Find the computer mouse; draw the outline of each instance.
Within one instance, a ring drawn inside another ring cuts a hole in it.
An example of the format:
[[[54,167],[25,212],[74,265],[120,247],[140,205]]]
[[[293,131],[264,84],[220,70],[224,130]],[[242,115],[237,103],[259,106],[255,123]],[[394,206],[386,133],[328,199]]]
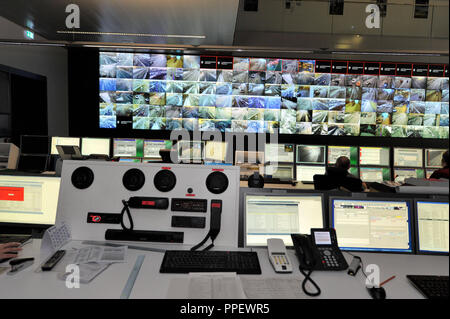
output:
[[[383,300],[386,299],[386,292],[384,288],[382,287],[373,287],[371,288],[367,287],[367,289],[369,293],[373,299]]]

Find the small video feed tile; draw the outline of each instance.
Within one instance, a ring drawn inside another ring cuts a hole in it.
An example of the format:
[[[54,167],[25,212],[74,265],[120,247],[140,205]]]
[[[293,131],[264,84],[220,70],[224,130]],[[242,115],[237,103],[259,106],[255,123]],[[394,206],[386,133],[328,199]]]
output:
[[[345,109],[345,99],[328,99],[328,104],[329,110],[340,111],[344,111]]]
[[[263,58],[251,58],[250,61],[250,68],[249,66],[250,71],[266,71],[267,65],[267,60]]]
[[[378,80],[378,76],[372,75],[364,75],[362,78],[362,86],[368,88],[377,88]]]
[[[181,118],[177,119],[171,119],[167,118],[166,121],[166,129],[169,130],[181,130],[183,126],[182,125],[182,120]]]
[[[266,109],[280,109],[281,107],[281,98],[277,97],[265,97],[265,100],[264,105]]]
[[[167,67],[167,56],[164,54],[151,54],[150,57],[150,67]]]
[[[312,124],[312,135],[327,135],[328,129],[328,125],[325,123],[321,124]]]
[[[276,96],[280,97],[281,95],[281,85],[265,84],[265,88],[264,95],[269,96]]]
[[[167,55],[167,62],[166,66],[168,67],[177,68],[183,68],[183,56],[169,55]],[[181,126],[181,123],[180,124]]]
[[[448,127],[449,125],[449,115],[447,114],[440,114],[439,117],[439,126],[444,127]]]
[[[264,121],[255,121],[249,120],[247,123],[247,132],[252,133],[264,133]]]
[[[359,125],[351,124],[344,124],[344,129],[343,127],[344,135],[347,136],[359,136],[360,134],[360,127]]]
[[[406,103],[410,101],[410,90],[408,89],[396,89],[394,95],[394,104],[401,104]]]
[[[405,125],[392,125],[392,130],[391,137],[397,137],[402,138],[407,137],[407,126]]]
[[[346,90],[346,99],[349,100],[361,100],[362,98],[362,88],[360,87],[347,87]]]
[[[239,72],[244,71],[248,71],[249,69],[249,60],[248,58],[244,58],[234,57],[233,62],[233,71],[237,71]]]
[[[232,93],[232,84],[230,83],[217,83],[216,86],[216,94],[219,95],[231,95]]]
[[[199,81],[214,82],[216,82],[217,78],[217,73],[215,69],[201,69],[200,72],[200,76]]]
[[[280,110],[278,109],[265,109],[264,112],[264,120],[267,121],[279,121],[280,117]]]
[[[296,93],[297,98],[309,98],[311,93],[310,92],[311,86],[307,85],[302,85],[297,87],[297,95]],[[345,96],[345,93],[344,94]]]
[[[183,104],[183,94],[179,93],[167,93],[166,96],[166,105],[171,106],[180,106],[180,108]]]
[[[236,120],[232,120],[232,124],[231,126],[232,132],[241,132],[243,133],[247,131],[247,121]]]
[[[376,124],[377,122],[377,113],[369,112],[361,112],[360,123],[361,124]],[[386,114],[388,114],[387,112]]]
[[[345,86],[345,75],[343,74],[332,74],[331,76],[331,80],[330,85],[333,86]]]
[[[164,81],[153,81],[153,80],[148,82],[149,84],[149,92],[154,93],[165,93],[166,91],[166,82]]]
[[[297,121],[296,126],[296,134],[307,135],[311,135],[312,133],[312,123],[308,122],[304,122],[298,123]]]
[[[184,89],[184,82],[172,81],[167,81],[166,84],[166,93],[183,93]]]
[[[166,107],[164,106],[158,106],[150,105],[149,108],[148,116],[154,118],[161,117],[165,117],[165,111]],[[179,111],[177,115],[176,117],[179,117]]]
[[[217,82],[232,82],[233,75],[233,71],[231,70],[217,70]]]
[[[282,62],[282,72],[298,72],[298,60],[288,59],[283,59]]]
[[[334,136],[345,136],[344,124],[328,124],[328,131],[327,135]]]
[[[246,83],[233,83],[232,86],[232,94],[235,95],[247,95],[248,93],[248,84]]]
[[[407,126],[407,132],[406,137],[413,138],[422,138],[423,134],[423,126]]]
[[[292,84],[283,84],[281,87],[281,97],[287,99],[291,100],[296,102],[297,98],[297,86]]]
[[[186,106],[182,108],[182,118],[200,118],[199,107],[197,106]],[[202,117],[205,118],[207,117]]]
[[[232,120],[247,120],[248,109],[246,108],[232,108]]]
[[[441,103],[441,109],[440,114],[447,114],[448,116],[449,112],[449,103]]]
[[[328,98],[329,94],[329,89],[331,89],[327,86],[311,86],[310,89],[310,97],[313,98]]]
[[[161,117],[157,118],[149,118],[149,129],[154,130],[165,130],[166,128],[166,118],[162,118]]]
[[[165,93],[150,93],[150,99],[149,103],[152,105],[165,105]]]
[[[394,89],[383,89],[379,88],[378,90],[377,88],[377,100],[392,100],[394,99],[395,91]]]
[[[329,98],[344,99],[346,98],[346,89],[345,87],[335,86],[331,86],[329,89]]]
[[[249,106],[249,102],[247,97],[243,96],[233,96],[232,107],[242,108],[246,108]]]
[[[424,102],[420,102],[412,101],[414,102],[410,102],[409,109],[409,113],[422,114],[424,114],[426,109],[426,103]]]
[[[120,66],[127,66],[132,67],[133,65],[133,59],[134,57],[133,53],[117,53],[117,65]]]
[[[167,69],[165,68],[158,68],[152,67],[148,69],[150,70],[149,76],[149,79],[156,80],[166,80],[167,76]]]
[[[132,87],[131,87],[133,92],[146,93],[150,92],[149,91],[149,80],[135,79],[137,80],[132,80],[132,84],[131,82]],[[125,89],[120,91],[131,91],[131,88],[130,90]],[[125,87],[124,85],[124,88],[128,88],[130,87]]]
[[[442,99],[441,101],[443,102],[447,102],[448,104],[449,100],[449,91],[448,89],[446,90],[442,90]]]
[[[250,95],[254,95],[263,96],[264,94],[265,87],[264,84],[256,84],[250,83],[248,86],[248,94]]]
[[[414,89],[426,89],[427,85],[427,77],[412,77],[411,88]]]
[[[382,75],[378,77],[377,87],[379,88],[383,88],[388,89],[393,88],[394,81],[394,77],[392,76],[386,76]]]
[[[134,93],[132,103],[135,104],[149,104],[149,93]]]
[[[363,88],[362,91],[362,100],[376,101],[377,99],[378,90],[375,88]]]
[[[423,89],[411,89],[410,97],[410,101],[425,101],[426,95],[426,91]]]
[[[198,69],[183,69],[183,80],[186,81],[198,81],[200,77],[200,70]]]
[[[215,95],[211,95],[207,94],[205,95],[199,95],[199,106],[211,106],[215,107]]]
[[[361,112],[361,101],[355,100],[354,101],[350,100],[351,101],[346,101],[345,110],[346,113],[357,112]]]
[[[145,80],[141,80],[123,79],[117,79],[116,82],[116,90],[119,91],[132,91],[134,81],[147,81]]]
[[[282,60],[280,59],[267,59],[267,65],[266,63],[267,69],[267,71],[282,71]]]
[[[329,86],[331,81],[331,74],[327,73],[315,73],[314,76],[314,80],[313,85],[324,86]]]
[[[249,107],[247,115],[247,120],[250,121],[260,121],[264,120],[264,109],[250,109]]]
[[[424,122],[423,114],[410,114],[412,113],[408,114],[408,121],[407,125],[410,126],[423,126],[423,120]]]
[[[253,108],[264,109],[265,107],[265,101],[264,97],[248,97],[248,108]]]
[[[439,127],[435,127],[429,126],[430,127],[424,126],[423,129],[422,137],[425,138],[434,138],[436,139],[441,138],[440,135]]]
[[[297,83],[297,80],[296,73],[290,72],[285,72],[283,73],[282,74],[282,84],[287,84],[292,85]]]
[[[281,84],[282,82],[282,73],[273,71],[268,71],[266,72],[265,83],[268,84]]]
[[[116,128],[116,122],[117,124],[116,117],[114,116],[100,116],[100,120],[99,127],[109,129]]]
[[[442,78],[432,77],[428,77],[427,80],[427,90],[441,90],[448,89],[449,87],[449,78]]]
[[[133,67],[133,79],[148,79],[150,74],[149,69],[150,68],[144,67]]]
[[[231,121],[232,120],[228,120],[218,119],[216,120],[214,120],[215,129],[220,131],[221,132],[232,132]]]
[[[312,122],[312,111],[303,110],[299,110],[297,111],[296,122]]]
[[[199,88],[199,83],[197,82],[183,82],[183,93],[186,94],[199,94],[200,89]]]
[[[117,53],[107,52],[100,52],[99,55],[99,64],[100,66],[105,65],[116,65],[118,61],[117,57]]]
[[[326,123],[328,122],[328,111],[317,110],[313,110],[312,118],[312,122],[313,124]]]
[[[314,73],[315,71],[315,60],[299,60],[298,63],[298,72],[305,72]]]
[[[116,77],[119,79],[133,79],[133,67],[118,66],[116,69]]]
[[[133,56],[133,66],[142,67],[150,67],[151,65],[151,61],[150,54],[135,53]]]
[[[116,103],[117,93],[113,91],[107,91],[103,92],[100,92],[99,95],[100,99],[100,103]],[[123,102],[118,102],[121,103],[125,103]]]
[[[189,131],[194,131],[198,130],[198,119],[192,118],[188,118],[190,119],[184,119],[182,120],[182,124],[183,128]]]
[[[408,121],[408,114],[406,113],[398,113],[398,112],[392,114],[392,124],[395,125],[407,125]]]
[[[182,81],[183,79],[183,74],[184,70],[180,68],[167,68],[166,70],[167,72],[166,79],[170,81],[170,80],[175,81]]]
[[[133,114],[133,105],[131,104],[117,104],[116,107],[116,116],[119,117],[129,117],[131,118]]]
[[[114,64],[107,64],[105,65],[100,65],[100,77],[103,78],[116,78],[116,65]]]
[[[296,84],[301,85],[314,85],[314,82],[315,78],[314,73],[304,72],[302,72],[297,74],[296,79],[297,79]]]
[[[264,84],[265,82],[265,72],[257,71],[250,71],[248,77],[248,81],[249,83],[260,84]]]
[[[344,123],[347,124],[359,124],[360,122],[360,113],[358,112],[354,112],[356,113],[345,113],[344,118]]]
[[[188,55],[184,55],[183,64],[183,68],[186,69],[199,69],[200,67],[200,56]]]
[[[367,100],[363,100],[362,103],[361,112],[376,112],[378,106],[376,101]]]
[[[442,139],[449,139],[449,127],[439,127],[439,138]]]
[[[347,74],[349,75],[345,75],[345,86],[348,87],[361,87],[362,85],[362,75],[355,75]]]
[[[149,128],[149,118],[147,117],[133,117],[133,121],[132,126],[133,129],[146,130],[150,129]]]
[[[116,92],[115,97],[115,101],[116,103],[127,104],[132,104],[133,102],[133,92]]]
[[[427,90],[426,93],[426,101],[429,102],[440,102],[442,99],[442,94],[440,90]]]
[[[100,116],[116,116],[116,104],[110,103],[100,103]]]
[[[372,114],[376,114],[376,124],[381,125],[391,125],[392,123],[392,114],[390,113],[370,113]],[[368,123],[366,124],[370,124],[372,123]]]
[[[328,121],[326,121],[330,124],[344,124],[345,118],[345,112],[337,111],[330,111],[328,114]]]
[[[248,71],[233,71],[233,77],[232,82],[235,83],[247,83],[248,81]]]
[[[205,82],[207,83],[199,83],[199,93],[202,94],[215,94],[216,90],[216,85],[215,83],[211,83]]]
[[[227,120],[231,120],[232,118],[232,109],[231,107],[221,108],[216,107],[215,112],[216,110],[215,118],[218,119]]]
[[[199,106],[199,99],[200,99],[199,95],[195,94],[184,94],[183,97],[184,103],[183,101],[183,106]]]
[[[412,84],[412,79],[409,77],[395,77],[393,87],[396,89],[410,89]]]
[[[377,125],[376,128],[376,136],[383,137],[391,137],[392,131],[392,127],[389,125]]]
[[[226,95],[216,95],[215,98],[216,98],[215,103],[216,107],[219,108],[227,108],[232,106],[232,96]]]
[[[372,136],[376,136],[377,126],[375,125],[371,125],[363,124],[365,125],[360,125],[360,136],[368,136],[366,137]]]
[[[425,105],[425,114],[440,114],[441,110],[441,103],[439,102],[426,102]]]
[[[435,114],[424,114],[423,123],[424,126],[436,126],[437,122],[436,121],[437,115]]]
[[[168,118],[181,118],[182,116],[182,107],[165,106],[165,117]]]
[[[99,90],[102,91],[116,91],[117,85],[117,81],[116,79],[104,78],[100,78],[99,85]]]

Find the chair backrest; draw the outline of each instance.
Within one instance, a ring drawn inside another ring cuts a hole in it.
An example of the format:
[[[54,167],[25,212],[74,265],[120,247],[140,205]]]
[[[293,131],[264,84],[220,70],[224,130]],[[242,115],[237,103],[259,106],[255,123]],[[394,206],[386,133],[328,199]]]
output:
[[[314,189],[317,190],[330,190],[339,188],[339,185],[336,180],[326,175],[321,175],[317,174],[313,176],[314,185]]]
[[[343,187],[348,190],[352,192],[359,192],[363,191],[362,181],[360,179],[356,178],[349,177],[345,177],[345,178],[339,180],[339,186]]]

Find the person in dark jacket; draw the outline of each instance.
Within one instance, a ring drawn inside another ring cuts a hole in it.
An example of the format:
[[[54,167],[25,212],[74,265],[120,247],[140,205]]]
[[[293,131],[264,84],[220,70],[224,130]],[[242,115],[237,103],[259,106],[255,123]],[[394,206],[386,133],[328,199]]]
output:
[[[329,167],[327,170],[326,175],[335,179],[349,178],[359,180],[361,183],[362,188],[361,191],[367,189],[367,185],[363,182],[360,179],[360,178],[352,174],[348,171],[351,167],[351,163],[349,158],[345,156],[340,156],[342,157],[337,158],[336,162],[334,166],[335,167]]]
[[[447,149],[447,151],[443,153],[442,160],[442,168],[435,171],[433,173],[430,177],[430,179],[440,179],[442,178],[449,179],[450,175],[449,166],[449,152]]]

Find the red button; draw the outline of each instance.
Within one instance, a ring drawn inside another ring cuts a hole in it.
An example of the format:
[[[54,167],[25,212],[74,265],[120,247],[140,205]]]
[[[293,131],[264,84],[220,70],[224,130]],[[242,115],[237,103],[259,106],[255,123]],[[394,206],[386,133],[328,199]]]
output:
[[[24,188],[12,187],[0,187],[0,200],[11,201],[24,201]]]
[[[142,201],[142,205],[147,206],[155,206],[155,201]]]
[[[212,208],[220,208],[221,206],[221,204],[217,203],[212,203],[211,207],[212,205]]]

